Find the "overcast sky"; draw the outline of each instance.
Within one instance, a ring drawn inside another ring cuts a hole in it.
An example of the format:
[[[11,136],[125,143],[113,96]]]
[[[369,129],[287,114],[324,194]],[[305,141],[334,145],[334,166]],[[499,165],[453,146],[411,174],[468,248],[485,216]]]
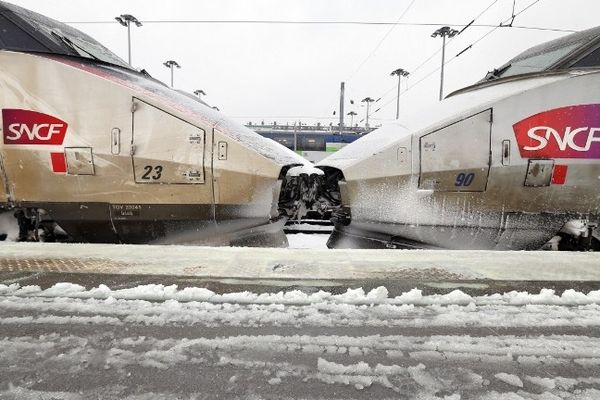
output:
[[[241,122],[291,122],[300,120],[304,122],[338,123],[331,113],[339,107],[339,84],[345,80],[347,100],[355,99],[354,107],[346,101],[346,113],[354,109],[359,115],[354,122],[364,119],[365,111],[359,101],[366,96],[381,100],[372,106],[372,110],[382,108],[372,115],[372,124],[395,118],[396,77],[391,77],[389,72],[400,67],[412,73],[402,90],[409,90],[400,97],[401,113],[410,113],[424,109],[438,98],[440,52],[418,69],[415,69],[441,48],[441,39],[429,37],[438,26],[404,26],[333,24],[153,23],[132,29],[133,66],[145,69],[164,82],[169,82],[169,70],[161,64],[168,59],[176,60],[183,67],[175,73],[175,88],[191,91],[202,88],[207,94],[205,100]],[[446,24],[457,27],[466,24],[494,3],[475,23],[496,25],[512,16],[513,0],[246,0],[104,0],[100,2],[65,0],[11,0],[15,3],[63,22],[115,21],[103,24],[75,23],[71,25],[89,34],[123,58],[127,59],[127,30],[114,20],[115,15],[131,13],[141,21],[226,20],[357,21]],[[499,66],[524,49],[567,34],[563,32],[499,28],[478,42],[469,50],[446,65],[446,93],[479,80],[489,70]],[[597,25],[600,2],[595,0],[516,0],[515,13],[534,3],[532,7],[516,17],[513,25],[571,30],[586,29]],[[447,44],[447,60],[488,33],[494,28],[473,26]]]

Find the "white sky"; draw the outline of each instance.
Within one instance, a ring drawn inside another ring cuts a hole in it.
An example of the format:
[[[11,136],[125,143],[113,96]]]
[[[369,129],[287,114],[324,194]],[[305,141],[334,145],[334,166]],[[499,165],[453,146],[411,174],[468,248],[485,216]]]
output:
[[[401,113],[410,113],[424,109],[438,98],[439,70],[418,84],[419,80],[439,68],[441,53],[435,56],[418,70],[413,70],[441,47],[441,38],[434,39],[429,36],[438,26],[396,26],[367,61],[367,57],[390,30],[390,26],[370,25],[203,24],[146,24],[142,27],[132,29],[133,66],[147,69],[155,78],[169,82],[169,70],[161,64],[168,59],[176,60],[183,67],[175,74],[175,88],[191,91],[202,88],[207,94],[205,100],[241,122],[305,122],[338,123],[332,112],[339,107],[339,84],[346,80],[346,113],[353,110],[359,113],[355,123],[364,118],[365,110],[359,103],[363,97],[383,98],[370,109],[383,108],[372,116],[371,124],[395,118],[396,77],[389,76],[392,70],[401,67],[413,73],[408,80],[409,91],[401,97]],[[130,13],[142,20],[287,20],[396,22],[412,1],[408,0],[173,0],[104,0],[100,2],[65,0],[11,0],[17,4],[61,21],[109,21],[119,14]],[[499,28],[446,66],[445,94],[481,79],[487,71],[499,66],[521,51],[536,44],[565,35],[560,32]],[[579,30],[596,26],[600,2],[593,0],[541,0],[516,18],[514,25]],[[400,21],[456,25],[469,23],[494,0],[416,0]],[[72,24],[77,28],[89,34],[126,60],[127,56],[126,29],[116,22],[109,24]],[[447,45],[447,60],[490,31],[490,27],[471,27]],[[511,16],[513,0],[499,0],[475,22],[495,25]],[[516,0],[516,13],[530,4],[536,0]],[[355,99],[355,106],[349,105],[348,99]]]

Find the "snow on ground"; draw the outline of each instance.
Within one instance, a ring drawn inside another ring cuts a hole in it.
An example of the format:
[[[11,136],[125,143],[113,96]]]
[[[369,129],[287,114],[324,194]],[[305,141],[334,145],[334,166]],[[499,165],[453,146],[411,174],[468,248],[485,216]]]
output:
[[[496,306],[530,306],[520,311],[534,309],[536,305],[579,306],[600,307],[600,290],[595,290],[584,293],[569,288],[559,295],[552,289],[543,289],[538,293],[530,293],[523,291],[513,291],[480,296],[472,296],[460,290],[454,290],[446,294],[423,295],[422,291],[416,288],[391,298],[386,287],[381,286],[366,292],[362,288],[348,289],[341,295],[321,290],[313,294],[300,290],[261,293],[243,292],[219,294],[201,287],[188,287],[181,289],[176,285],[149,284],[123,289],[112,289],[105,285],[89,289],[77,284],[62,282],[45,289],[35,285],[22,286],[18,283],[0,284],[0,295],[22,297],[44,297],[94,299],[123,299],[157,301],[172,300],[184,302],[203,301],[214,303],[265,304],[284,304],[299,305],[328,303],[362,305],[423,305]]]
[[[221,294],[202,288],[180,288],[176,286],[148,285],[116,290],[103,285],[90,289],[70,283],[61,283],[44,290],[37,286],[0,285],[0,399],[167,398],[296,398],[317,399],[322,398],[485,399],[600,399],[600,292],[565,291],[561,296],[548,289],[539,293],[513,292],[474,297],[457,290],[446,294],[424,295],[418,288],[391,298],[385,286],[366,292],[359,288],[340,294],[327,292],[305,293],[299,290],[262,294],[247,292]]]
[[[297,233],[295,234],[287,234],[288,244],[289,242],[289,248],[300,249],[327,249],[326,244],[330,234],[313,234]]]
[[[15,218],[12,212],[3,212],[0,209],[0,234],[7,234],[6,242],[7,241],[11,242],[16,240],[18,236],[18,226]]]

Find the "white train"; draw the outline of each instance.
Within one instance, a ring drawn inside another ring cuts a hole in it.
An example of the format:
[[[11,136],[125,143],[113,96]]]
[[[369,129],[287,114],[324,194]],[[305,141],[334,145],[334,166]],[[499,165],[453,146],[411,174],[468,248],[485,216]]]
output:
[[[490,73],[480,82],[453,93],[440,103],[428,108],[425,114],[383,127],[347,146],[318,164],[325,172],[330,183],[326,189],[339,203],[335,230],[329,241],[329,247],[432,247],[458,249],[536,249],[554,237],[554,247],[565,249],[598,249],[599,243],[593,231],[600,220],[600,49],[600,28],[593,28],[531,48]]]

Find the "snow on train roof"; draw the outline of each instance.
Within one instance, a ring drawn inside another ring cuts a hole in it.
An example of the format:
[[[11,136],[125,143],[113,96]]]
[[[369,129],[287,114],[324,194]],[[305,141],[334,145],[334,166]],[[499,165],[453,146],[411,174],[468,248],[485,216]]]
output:
[[[300,164],[308,164],[308,161],[299,155],[273,140],[264,137],[242,125],[232,120],[193,97],[183,94],[179,91],[170,88],[155,79],[130,71],[105,65],[93,65],[70,62],[66,60],[61,61],[116,82],[138,92],[140,96],[147,96],[159,102],[163,106],[167,106],[188,117],[191,122],[195,121],[209,125],[227,136],[256,151],[263,156],[281,165]]]
[[[56,60],[121,84],[159,101],[197,121],[207,123],[233,139],[255,150],[265,157],[283,165],[290,164],[307,164],[306,160],[290,150],[272,140],[264,138],[240,124],[229,120],[221,114],[195,99],[167,87],[146,74],[138,72],[94,39],[78,30],[45,16],[5,2],[0,1],[0,50],[5,50],[29,53],[41,53]],[[68,57],[78,57],[77,61]]]
[[[407,136],[415,133],[431,131],[448,124],[458,117],[482,111],[494,102],[513,94],[526,91],[535,87],[542,86],[565,78],[565,74],[557,76],[548,76],[510,82],[506,82],[502,85],[491,86],[481,90],[475,90],[447,98],[443,101],[433,104],[425,110],[402,119],[401,123],[395,122],[387,124],[350,144],[323,160],[317,165],[337,167],[342,164],[346,165],[380,151],[389,146],[393,145]]]

